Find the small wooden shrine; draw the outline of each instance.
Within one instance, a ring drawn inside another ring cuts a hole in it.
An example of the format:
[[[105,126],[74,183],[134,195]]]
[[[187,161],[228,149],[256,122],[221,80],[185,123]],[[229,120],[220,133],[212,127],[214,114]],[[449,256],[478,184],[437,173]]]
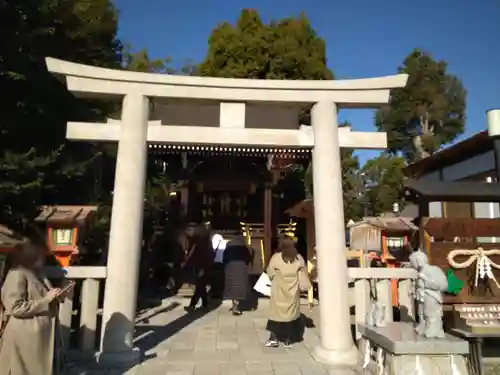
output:
[[[346,260],[348,264],[358,267],[365,267],[370,265],[371,260],[379,260],[388,267],[398,267],[401,261],[407,261],[408,255],[405,250],[409,240],[419,228],[412,223],[411,218],[398,217],[393,215],[388,215],[380,217],[367,217],[360,221],[348,224],[349,232],[349,250],[346,245]],[[313,199],[306,199],[287,210],[288,214],[293,217],[306,219],[307,237],[307,261],[310,266],[313,262],[315,251],[314,218],[314,204]],[[397,281],[393,280],[393,302],[397,304]]]
[[[34,221],[45,225],[46,229],[46,236],[48,248],[52,251],[55,257],[61,266],[66,267],[70,265],[73,256],[79,253],[85,231],[93,213],[97,212],[97,206],[45,206],[40,214]]]
[[[396,268],[400,267],[402,262],[407,262],[410,254],[408,244],[413,236],[418,231],[418,227],[412,222],[412,218],[401,217],[391,213],[377,217],[365,217],[361,221],[352,223],[348,225],[350,233],[350,245],[351,251],[356,251],[360,252],[359,259],[359,266],[362,267],[367,263],[373,261],[378,261],[387,268]],[[397,280],[392,280],[392,297],[394,306],[398,304],[398,287]]]
[[[397,267],[400,262],[406,262],[408,259],[407,245],[414,234],[418,231],[418,227],[412,222],[412,218],[401,217],[394,214],[387,214],[379,217],[365,217],[360,221],[348,224],[350,235],[350,248],[353,250],[362,250],[365,254],[374,253],[372,259],[378,259],[384,264]]]
[[[375,253],[370,259],[374,258],[378,255],[384,263],[390,263],[396,261],[406,260],[407,256],[402,251],[404,247],[408,242],[411,236],[418,230],[417,226],[413,224],[411,218],[400,217],[388,214],[380,217],[367,217],[358,222],[352,222],[348,225],[349,249],[346,253],[347,259],[353,259],[358,258],[359,266],[363,266],[367,264],[365,259],[369,253]],[[313,199],[306,199],[285,211],[291,216],[297,218],[302,218],[306,220],[307,236],[307,257],[310,261],[315,254],[314,223],[314,204]]]
[[[500,219],[460,217],[449,216],[444,218],[429,217],[429,202],[500,202],[500,185],[493,183],[487,183],[471,181],[450,182],[440,181],[419,181],[408,179],[405,183],[405,189],[406,199],[419,204],[419,236],[420,248],[426,251],[431,264],[441,267],[448,275],[450,293],[445,296],[445,304],[481,304],[500,303],[500,244],[482,241],[487,237],[500,237]]]

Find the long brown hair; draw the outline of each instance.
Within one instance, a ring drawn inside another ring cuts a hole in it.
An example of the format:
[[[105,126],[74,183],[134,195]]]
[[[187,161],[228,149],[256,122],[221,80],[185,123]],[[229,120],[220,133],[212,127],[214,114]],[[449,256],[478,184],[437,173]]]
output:
[[[30,240],[31,241],[26,241],[21,244],[15,246],[14,252],[12,254],[12,262],[11,267],[20,267],[32,270],[34,270],[36,264],[39,260],[44,258],[47,253],[47,248],[45,244],[40,241],[36,241]]]
[[[284,261],[286,262],[290,262],[290,263],[296,260],[298,255],[298,254],[295,241],[291,238],[287,236],[280,237],[277,251],[281,252]]]

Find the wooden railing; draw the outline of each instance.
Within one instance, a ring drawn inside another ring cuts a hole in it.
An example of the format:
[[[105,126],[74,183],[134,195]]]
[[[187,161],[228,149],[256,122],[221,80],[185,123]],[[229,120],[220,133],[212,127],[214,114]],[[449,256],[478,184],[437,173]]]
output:
[[[101,284],[106,278],[106,267],[95,267],[76,266],[63,269],[56,267],[47,267],[46,272],[47,276],[52,279],[57,279],[63,276],[76,282],[75,288],[72,294],[61,303],[60,307],[59,316],[64,343],[69,346],[68,349],[76,349],[87,352],[91,352],[97,350],[98,344],[100,337],[100,323],[99,318],[101,314],[100,305],[101,297]]]
[[[348,268],[349,281],[355,285],[350,290],[350,307],[355,307],[354,323],[356,327],[356,339],[362,338],[356,325],[365,323],[372,301],[370,290],[373,282],[373,289],[376,289],[378,301],[387,307],[385,318],[386,322],[394,321],[393,310],[393,295],[392,280],[397,280],[398,287],[397,292],[398,296],[397,301],[397,306],[401,321],[409,321],[415,319],[415,306],[414,299],[411,294],[414,287],[414,280],[417,276],[417,272],[413,269],[397,268]]]

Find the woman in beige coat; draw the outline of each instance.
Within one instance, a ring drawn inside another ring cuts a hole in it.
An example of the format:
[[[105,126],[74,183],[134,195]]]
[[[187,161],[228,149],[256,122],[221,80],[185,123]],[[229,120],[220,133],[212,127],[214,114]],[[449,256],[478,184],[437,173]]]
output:
[[[0,340],[0,375],[53,375],[57,369],[53,368],[57,318],[57,299],[62,293],[61,289],[53,288],[50,283],[41,273],[41,269],[44,263],[45,251],[43,247],[28,243],[16,249],[13,255],[13,268],[9,271],[1,291],[1,301],[4,307],[8,320],[5,330]]]
[[[299,273],[304,271],[306,266],[303,257],[299,255],[295,246],[295,241],[288,236],[280,240],[278,251],[271,259],[267,269],[267,273],[271,281],[270,313],[267,325],[267,329],[270,333],[270,337],[266,344],[267,347],[278,347],[281,341],[285,347],[290,347],[292,342],[300,340],[300,333],[302,330],[300,316],[300,290]]]

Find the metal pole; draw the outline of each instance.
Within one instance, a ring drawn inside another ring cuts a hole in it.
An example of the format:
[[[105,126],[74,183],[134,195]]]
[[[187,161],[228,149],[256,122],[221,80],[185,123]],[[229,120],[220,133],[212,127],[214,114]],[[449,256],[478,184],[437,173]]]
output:
[[[493,141],[496,166],[496,181],[498,182],[500,179],[500,109],[491,109],[486,112],[487,120],[487,124],[489,136],[492,137]]]

